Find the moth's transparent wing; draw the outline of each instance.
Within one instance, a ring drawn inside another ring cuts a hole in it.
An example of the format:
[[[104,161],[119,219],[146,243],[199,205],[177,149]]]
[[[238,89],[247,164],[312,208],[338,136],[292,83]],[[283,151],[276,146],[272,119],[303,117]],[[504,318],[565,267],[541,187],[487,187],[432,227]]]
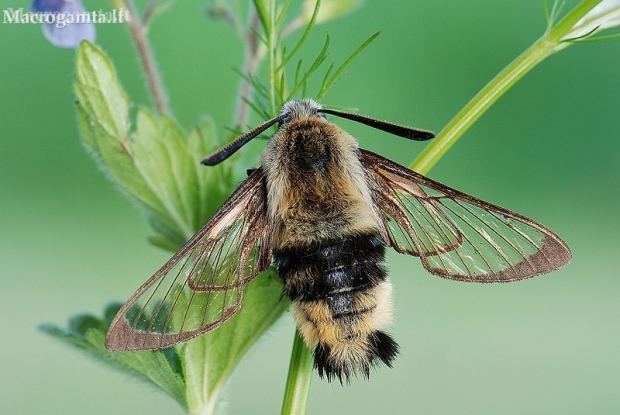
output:
[[[527,278],[559,269],[571,260],[570,250],[562,239],[546,227],[526,217],[467,195],[436,182],[369,151],[361,150],[360,159],[367,172],[367,177],[377,214],[380,219],[380,232],[384,240],[398,252],[420,257],[425,268],[432,273],[449,279],[480,282],[506,282]]]
[[[271,244],[267,227],[266,191],[264,174],[259,168],[251,174],[216,213],[167,263],[142,285],[118,312],[109,329],[106,340],[106,347],[111,350],[145,350],[168,347],[179,342],[185,341],[216,328],[233,315],[241,307],[243,286],[269,265],[271,258]]]

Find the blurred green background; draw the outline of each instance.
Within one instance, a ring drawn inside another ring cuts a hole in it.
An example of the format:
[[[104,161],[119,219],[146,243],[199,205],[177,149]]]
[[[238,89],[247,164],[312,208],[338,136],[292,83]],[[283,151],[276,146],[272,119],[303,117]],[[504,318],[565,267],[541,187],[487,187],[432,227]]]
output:
[[[381,368],[370,379],[344,387],[314,379],[307,414],[551,414],[620,414],[620,281],[617,270],[620,247],[620,40],[573,46],[545,61],[502,97],[431,172],[430,176],[458,189],[534,218],[558,232],[573,249],[574,262],[559,272],[518,283],[486,286],[446,281],[426,273],[416,259],[390,254],[389,265],[395,288],[395,323],[392,332],[403,348],[393,370]],[[85,312],[99,314],[107,302],[124,300],[170,256],[145,242],[150,232],[140,214],[103,175],[80,144],[72,93],[74,51],[56,49],[44,39],[39,26],[0,24],[0,323],[3,347],[0,356],[0,414],[183,414],[174,401],[162,393],[108,369],[36,330],[44,321],[64,325],[70,316]],[[327,30],[332,36],[331,59],[340,62],[374,31],[383,30],[382,34],[350,67],[348,73],[323,100],[326,105],[359,108],[361,113],[438,132],[478,90],[543,32],[545,24],[541,1],[402,1],[367,2],[351,15],[317,27],[307,50],[308,59],[318,52]],[[150,35],[174,113],[187,131],[206,113],[213,116],[222,131],[231,123],[239,80],[231,68],[242,66],[242,44],[227,25],[204,18],[204,1],[180,1],[153,23]],[[279,414],[294,327],[288,314],[238,368],[228,392],[230,414]],[[124,26],[99,25],[98,42],[112,58],[132,101],[150,105],[143,78]],[[424,144],[408,142],[361,126],[337,121],[358,138],[362,146],[409,165]],[[107,1],[84,1],[88,10],[109,9]],[[27,7],[26,0],[3,0],[2,7]]]

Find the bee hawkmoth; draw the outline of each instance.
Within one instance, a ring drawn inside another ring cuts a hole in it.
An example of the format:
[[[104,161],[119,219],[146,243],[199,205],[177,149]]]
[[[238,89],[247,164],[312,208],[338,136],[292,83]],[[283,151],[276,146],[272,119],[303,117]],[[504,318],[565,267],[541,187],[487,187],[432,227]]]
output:
[[[408,139],[425,140],[434,136],[431,132],[397,125],[352,113],[324,108],[312,100],[287,101],[279,115],[243,135],[203,161],[207,166],[220,163],[256,136],[278,123],[278,129],[262,153],[260,167],[254,170],[207,223],[169,261],[143,284],[118,312],[108,331],[106,345],[109,350],[143,350],[169,347],[219,327],[241,307],[243,288],[259,271],[275,265],[283,282],[285,294],[291,299],[291,312],[307,345],[314,348],[314,365],[320,376],[347,382],[355,375],[369,376],[371,368],[382,362],[391,367],[399,345],[384,331],[390,324],[392,311],[391,288],[385,266],[385,248],[390,247],[400,253],[419,257],[424,267],[431,273],[452,280],[489,283],[515,281],[556,270],[571,261],[570,250],[561,238],[544,226],[521,215],[447,187],[376,154],[359,148],[356,139],[326,119],[326,114],[341,116]]]

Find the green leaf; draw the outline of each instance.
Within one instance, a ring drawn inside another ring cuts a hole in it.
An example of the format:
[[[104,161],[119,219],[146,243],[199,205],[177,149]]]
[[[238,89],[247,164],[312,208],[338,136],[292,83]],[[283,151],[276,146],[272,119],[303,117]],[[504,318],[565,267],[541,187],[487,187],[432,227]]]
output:
[[[196,178],[196,185],[199,191],[195,192],[194,206],[197,211],[193,225],[194,229],[201,227],[225,201],[236,184],[234,168],[238,155],[234,155],[225,163],[211,167],[202,166],[201,162],[206,156],[219,149],[223,145],[216,140],[215,127],[211,121],[207,119],[202,122],[201,128],[196,127],[191,131],[187,141],[187,151],[191,160],[189,164],[193,167]]]
[[[75,83],[78,116],[84,142],[105,172],[140,205],[155,234],[151,238],[153,244],[175,250],[209,219],[230,193],[234,180],[233,163],[224,163],[215,167],[202,167],[200,161],[219,147],[212,123],[208,119],[187,136],[174,120],[166,116],[157,117],[145,108],[139,108],[132,133],[128,113],[130,105],[109,60],[102,51],[90,44],[83,44],[78,51],[78,79]],[[108,352],[105,348],[105,333],[118,307],[108,309],[103,320],[89,315],[73,318],[67,330],[51,326],[43,327],[46,332],[85,351],[95,357],[156,385],[171,395],[192,413],[215,409],[222,387],[243,355],[286,309],[286,301],[282,300],[281,285],[272,272],[264,272],[244,288],[245,304],[237,314],[215,331],[175,348],[151,352]]]
[[[41,325],[41,330],[85,352],[96,359],[110,365],[139,379],[155,385],[170,395],[190,413],[213,414],[221,402],[220,395],[224,385],[243,356],[249,349],[273,324],[285,312],[289,302],[282,297],[282,284],[272,269],[261,273],[244,288],[244,304],[233,317],[214,331],[175,347],[162,350],[130,352],[110,352],[105,347],[105,337],[111,321],[120,308],[120,304],[108,305],[102,319],[91,315],[81,315],[71,319],[66,330],[52,325]],[[181,297],[177,302],[182,303],[188,300]],[[202,309],[198,306],[198,313]]]
[[[267,29],[271,27],[271,21],[269,17],[269,14],[267,10],[267,6],[264,0],[253,0],[253,2],[260,20],[263,27],[267,32]]]
[[[284,312],[288,306],[288,301],[282,297],[282,285],[275,271],[270,269],[261,273],[245,287],[243,304],[240,310],[229,320],[217,329],[203,336],[191,340],[179,348],[187,387],[187,402],[190,413],[200,413],[207,408],[212,408],[217,404],[219,395],[226,381],[245,353],[273,324]]]
[[[143,108],[138,111],[135,130],[130,135],[129,104],[126,95],[117,79],[115,70],[107,56],[95,46],[85,41],[78,50],[77,65],[78,80],[73,84],[78,101],[77,106],[79,123],[84,143],[98,161],[102,169],[129,195],[137,201],[155,234],[150,239],[155,245],[173,250],[177,249],[203,225],[223,202],[233,187],[233,163],[208,168],[200,165],[200,160],[212,152],[217,144],[213,127],[208,123],[203,135],[196,128],[188,137],[173,119],[166,116],[156,117],[149,111]]]
[[[193,195],[198,190],[195,186],[196,177],[195,172],[188,159],[186,151],[186,141],[183,133],[169,117],[163,116],[158,120],[147,110],[141,109],[137,116],[137,131],[132,137],[132,143],[131,147],[135,155],[134,163],[137,170],[156,197],[156,202],[148,207],[158,213],[158,217],[170,230],[178,230],[180,238],[188,239],[194,232],[192,225],[195,221],[194,212],[189,202]]]
[[[81,96],[81,104],[88,108],[88,112],[93,114],[108,134],[121,140],[126,140],[129,131],[128,110],[128,99],[117,81],[115,69],[110,61],[104,53],[94,45],[88,42],[82,42],[77,55],[76,66],[79,82],[84,88],[88,89],[89,93]]]
[[[179,363],[179,358],[174,349],[138,352],[109,352],[105,347],[105,337],[111,318],[120,307],[117,303],[107,307],[104,319],[89,315],[84,315],[73,318],[67,330],[51,325],[41,325],[41,330],[52,336],[85,352],[89,355],[139,379],[155,385],[170,395],[186,409],[185,384]]]

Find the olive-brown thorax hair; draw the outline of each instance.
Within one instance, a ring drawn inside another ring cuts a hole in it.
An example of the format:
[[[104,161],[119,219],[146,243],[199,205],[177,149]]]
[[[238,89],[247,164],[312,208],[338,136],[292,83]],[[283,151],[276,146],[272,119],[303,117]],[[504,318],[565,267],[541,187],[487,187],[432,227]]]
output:
[[[280,234],[282,226],[291,228],[281,236],[287,240],[281,243],[289,243],[288,237],[308,242],[333,237],[340,237],[352,227],[368,229],[376,228],[376,218],[371,207],[372,203],[365,179],[365,174],[359,159],[357,142],[349,134],[326,120],[317,103],[309,100],[288,102],[285,106],[279,129],[263,152],[261,163],[267,177],[268,210],[276,228],[276,236]]]

